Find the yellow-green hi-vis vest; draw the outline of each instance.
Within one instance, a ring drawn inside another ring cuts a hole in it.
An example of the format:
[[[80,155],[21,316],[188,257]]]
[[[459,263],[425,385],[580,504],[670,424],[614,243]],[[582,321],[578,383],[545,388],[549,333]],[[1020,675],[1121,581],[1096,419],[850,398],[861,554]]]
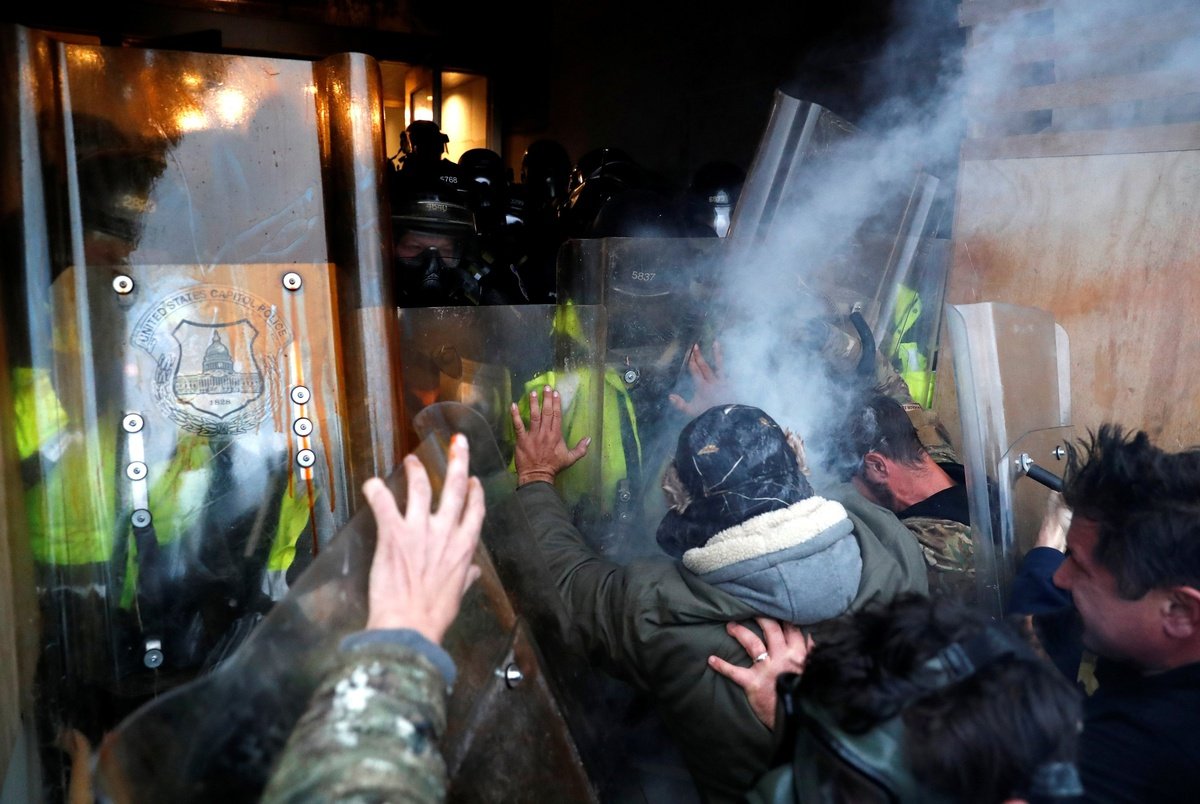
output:
[[[19,457],[24,460],[45,451],[50,469],[25,494],[26,522],[32,556],[40,565],[71,566],[108,563],[114,560],[118,446],[116,425],[85,433],[71,428],[46,371],[19,367],[14,370],[14,407]],[[159,545],[173,544],[202,515],[211,482],[211,450],[208,437],[188,434],[180,438],[170,459],[148,467],[148,503]],[[293,476],[280,502],[280,515],[265,571],[281,573],[290,566],[298,539],[310,519],[311,506],[307,486]],[[131,605],[137,578],[136,548],[132,539],[125,539],[130,548],[121,605]]]
[[[566,472],[558,477],[559,490],[569,505],[589,497],[596,497],[601,514],[612,514],[616,502],[619,483],[629,477],[632,464],[640,467],[642,457],[633,404],[622,378],[610,368],[604,372],[601,405],[600,438],[594,438],[589,451],[594,453],[598,447],[601,464],[599,489],[592,487],[589,474]],[[563,435],[568,445],[573,448],[583,437],[596,435],[591,431],[594,420],[582,409],[588,400],[594,399],[595,374],[590,372],[576,373],[560,373],[549,370],[526,383],[524,395],[519,404],[522,417],[527,421],[529,414],[529,394],[535,390],[540,394],[547,385],[559,390],[563,400]],[[626,434],[630,435],[634,454],[627,454]]]
[[[893,315],[893,329],[888,341],[885,352],[908,387],[910,395],[914,401],[926,408],[931,406],[934,386],[927,356],[921,352],[919,343],[904,340],[922,314],[923,308],[919,293],[902,284],[898,290],[896,306]]]
[[[570,448],[586,436],[594,439],[588,453],[594,454],[598,447],[601,462],[599,488],[593,487],[589,473],[568,471],[560,475],[556,484],[568,505],[573,505],[588,498],[595,498],[601,515],[611,515],[615,509],[619,485],[631,475],[631,469],[640,469],[642,457],[634,406],[623,379],[615,370],[605,369],[602,380],[593,371],[567,372],[547,371],[526,382],[523,395],[518,403],[523,420],[528,421],[530,392],[538,391],[540,395],[547,384],[559,391],[563,401],[563,436]],[[554,333],[583,342],[582,327],[574,306],[568,303],[557,308],[554,321]],[[599,395],[601,400],[600,435],[594,433],[594,418],[585,407],[597,397],[595,385],[598,379],[602,384]]]

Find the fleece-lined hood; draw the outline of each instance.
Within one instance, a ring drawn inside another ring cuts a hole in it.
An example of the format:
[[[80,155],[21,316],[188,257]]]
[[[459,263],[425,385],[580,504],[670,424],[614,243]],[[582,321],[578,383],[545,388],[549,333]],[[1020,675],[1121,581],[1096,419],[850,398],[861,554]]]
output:
[[[685,551],[683,565],[702,580],[742,600],[764,614],[793,624],[808,625],[843,614],[857,595],[862,573],[862,559],[851,521],[841,503],[812,496],[790,506],[761,514],[715,534],[702,546]]]
[[[674,459],[664,479],[664,489],[672,505],[658,527],[657,542],[668,555],[679,559],[689,549],[703,546],[717,533],[761,514],[786,508],[814,494],[800,467],[798,457],[786,432],[760,408],[729,403],[711,408],[684,427],[679,438]]]

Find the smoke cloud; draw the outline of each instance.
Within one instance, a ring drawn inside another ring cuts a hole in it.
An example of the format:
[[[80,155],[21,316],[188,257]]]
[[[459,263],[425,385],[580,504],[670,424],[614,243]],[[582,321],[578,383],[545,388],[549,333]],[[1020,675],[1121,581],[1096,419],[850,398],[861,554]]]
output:
[[[960,148],[965,139],[1014,134],[1107,129],[1200,119],[1200,96],[1168,97],[1168,89],[1200,74],[1200,54],[1185,41],[1172,44],[1139,29],[1137,23],[1151,14],[1176,15],[1196,26],[1196,8],[1178,0],[1090,0],[1057,4],[1050,10],[1014,13],[976,24],[971,49],[963,49],[967,33],[946,16],[960,13],[960,5],[932,0],[913,0],[897,4],[894,33],[863,81],[875,103],[853,121],[858,133],[819,155],[801,173],[808,192],[790,194],[799,199],[778,211],[763,241],[734,247],[735,261],[725,269],[719,293],[726,374],[740,401],[760,406],[784,425],[806,435],[811,464],[823,464],[821,430],[838,421],[852,403],[852,359],[830,361],[804,339],[808,322],[842,320],[855,300],[861,302],[881,344],[890,326],[877,284],[891,253],[863,246],[874,238],[896,240],[901,214],[922,171],[939,177],[939,198],[924,233],[946,238]],[[1165,88],[1163,98],[1103,104],[1085,102],[1132,72],[1155,74]],[[1064,81],[1083,81],[1079,106],[1062,109],[1028,109],[1010,102],[1014,92],[1036,99],[1037,87]],[[1144,37],[1146,45],[1113,49],[1111,36]],[[926,312],[940,318],[941,298],[926,299]],[[1120,192],[1097,181],[1096,193]]]

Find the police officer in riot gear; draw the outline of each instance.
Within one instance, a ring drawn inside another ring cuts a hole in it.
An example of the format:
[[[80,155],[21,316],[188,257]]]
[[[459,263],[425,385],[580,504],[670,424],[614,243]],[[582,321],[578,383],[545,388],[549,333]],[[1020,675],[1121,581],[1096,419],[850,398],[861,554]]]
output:
[[[480,245],[479,254],[481,261],[489,270],[505,277],[512,303],[523,303],[531,300],[523,276],[527,269],[529,234],[523,219],[513,214],[510,181],[511,171],[505,167],[501,155],[489,149],[477,148],[465,152],[459,160],[459,170],[465,189],[468,205],[473,215]]]
[[[568,198],[561,215],[567,237],[586,237],[599,212],[610,199],[628,190],[643,186],[643,171],[626,153],[614,148],[600,148],[589,152],[582,157],[571,173],[568,185]]]
[[[520,270],[523,284],[530,301],[534,303],[554,303],[556,299],[556,260],[559,248],[567,237],[566,228],[561,217],[566,203],[568,182],[572,167],[567,151],[556,141],[545,139],[531,143],[522,158],[521,183],[512,188],[513,206],[520,205],[519,213],[514,209],[524,223],[524,256]]]
[[[401,135],[401,150],[403,154],[392,166],[389,182],[392,197],[412,198],[425,194],[435,194],[445,198],[457,197],[463,192],[457,164],[445,157],[449,138],[434,121],[416,120],[411,123]]]
[[[505,276],[505,270],[494,270],[480,259],[477,234],[471,212],[465,206],[433,196],[424,196],[405,201],[401,199],[393,211],[392,220],[396,275],[397,305],[401,307],[449,306],[514,303],[518,297],[512,290],[514,279]]]
[[[465,151],[459,159],[458,167],[468,206],[473,214],[476,228],[479,234],[486,237],[495,233],[507,222],[505,218],[507,210],[509,190],[507,173],[501,155],[489,149],[478,148]]]
[[[524,188],[527,208],[532,215],[547,210],[556,211],[566,200],[568,182],[572,168],[569,156],[561,144],[553,140],[543,139],[531,143],[522,158],[521,183]]]
[[[696,171],[686,194],[685,206],[690,232],[696,236],[712,236],[725,237],[728,232],[733,212],[745,180],[745,173],[735,164],[723,161],[713,161],[703,165]]]

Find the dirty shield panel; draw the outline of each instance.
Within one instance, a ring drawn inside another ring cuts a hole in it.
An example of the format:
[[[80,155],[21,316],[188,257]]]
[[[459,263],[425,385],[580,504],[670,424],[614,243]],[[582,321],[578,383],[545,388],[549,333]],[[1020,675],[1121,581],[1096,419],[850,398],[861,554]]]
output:
[[[4,255],[14,277],[4,298],[5,440],[18,460],[3,470],[16,502],[6,522],[17,588],[29,592],[15,624],[33,712],[27,713],[24,751],[40,760],[45,786],[29,783],[30,799],[57,798],[66,784],[68,764],[55,743],[63,729],[76,729],[94,744],[129,711],[220,663],[236,649],[357,504],[349,492],[363,476],[389,469],[396,456],[390,318],[380,300],[390,298],[371,253],[381,185],[368,175],[383,164],[377,120],[360,112],[379,105],[366,57],[338,57],[319,63],[63,44],[39,33],[4,27],[3,96],[13,113],[5,124]],[[327,204],[330,188],[354,187]]]
[[[52,414],[60,428],[42,439],[32,465],[39,469],[25,492],[28,532],[44,625],[38,692],[47,717],[90,732],[111,727],[110,718],[221,662],[252,629],[348,514],[349,495],[343,466],[340,385],[332,370],[337,316],[329,304],[329,266],[215,266],[201,273],[188,266],[129,266],[118,276],[133,288],[119,293],[110,282],[88,284],[88,314],[71,316],[90,329],[87,350],[58,349],[55,364],[34,380],[29,401],[45,421]],[[55,311],[72,310],[56,297]],[[60,277],[67,283],[78,273],[71,269]],[[63,321],[56,331],[66,333],[72,321]]]
[[[558,307],[537,305],[425,308],[406,308],[398,311],[403,372],[404,421],[411,423],[422,409],[436,402],[461,402],[476,411],[488,425],[488,431],[511,466],[514,438],[509,405],[516,401],[527,422],[531,391],[542,398],[544,386],[551,385],[562,395],[564,437],[574,446],[584,436],[594,439],[588,456],[559,476],[559,488],[581,519],[600,528],[612,519],[618,484],[625,478],[636,454],[627,452],[628,435],[633,425],[627,399],[605,373],[603,363],[606,317],[603,307],[571,304]],[[408,443],[414,446],[420,438],[409,424]]]
[[[375,541],[375,523],[369,509],[362,510],[346,525],[239,650],[214,672],[135,712],[107,741],[101,754],[100,781],[112,801],[256,802],[293,727],[326,672],[342,638],[364,626],[367,614],[366,587]],[[547,661],[533,636],[530,621],[513,604],[497,570],[504,545],[529,534],[529,526],[520,508],[510,504],[515,483],[483,417],[461,403],[441,402],[419,411],[413,428],[422,435],[415,451],[429,472],[435,499],[443,486],[451,436],[465,432],[471,444],[471,474],[481,479],[487,504],[481,547],[475,559],[483,574],[464,599],[461,614],[446,635],[445,645],[458,666],[459,678],[448,704],[448,728],[439,743],[451,780],[450,801],[549,799],[591,802],[597,799],[551,686]],[[407,499],[403,472],[387,480],[402,509]]]
[[[546,782],[555,800],[580,800],[577,764],[586,770],[587,788],[607,801],[642,795],[638,765],[656,762],[643,744],[657,723],[647,701],[588,665],[525,517],[514,498],[493,507],[490,495],[488,517],[498,518],[483,536],[488,556],[481,585],[490,604],[480,608],[467,601],[447,643],[464,676],[450,702],[451,726],[445,742],[448,766],[458,769],[450,797],[488,796],[507,801],[502,791],[513,785],[515,799],[541,797],[531,792]],[[559,475],[556,484],[588,544],[604,557],[622,561],[630,552],[655,552],[654,527],[639,530],[620,519],[620,492],[626,488],[636,455],[627,437],[634,407],[630,394],[606,360],[605,307],[569,304],[557,308],[540,306],[408,309],[399,311],[403,344],[405,400],[414,444],[447,443],[454,432],[467,432],[472,444],[493,444],[498,467],[482,476],[512,478],[513,434],[509,404],[515,401],[527,423],[531,391],[541,399],[548,383],[562,395],[564,436],[572,446],[585,436],[593,438],[586,457]],[[516,668],[525,680],[510,686],[507,670]]]
[[[629,423],[621,420],[626,471],[618,473],[612,463],[605,464],[609,474],[602,480],[604,512],[608,517],[602,538],[606,555],[620,562],[659,552],[651,538],[663,513],[661,475],[674,454],[677,436],[689,418],[670,405],[669,394],[693,395],[686,363],[692,346],[699,343],[708,351],[717,333],[728,323],[716,297],[730,244],[722,238],[605,238],[568,241],[559,253],[559,297],[577,304],[603,304],[607,317],[607,331],[603,343],[606,412],[619,411]],[[610,438],[604,449],[616,449],[616,441]],[[609,415],[605,422],[610,426],[618,420]]]

